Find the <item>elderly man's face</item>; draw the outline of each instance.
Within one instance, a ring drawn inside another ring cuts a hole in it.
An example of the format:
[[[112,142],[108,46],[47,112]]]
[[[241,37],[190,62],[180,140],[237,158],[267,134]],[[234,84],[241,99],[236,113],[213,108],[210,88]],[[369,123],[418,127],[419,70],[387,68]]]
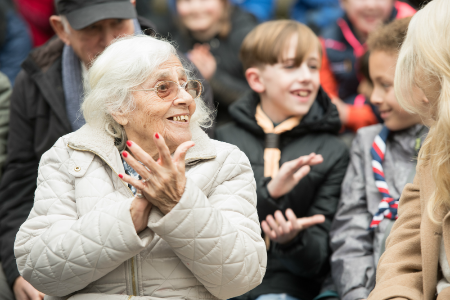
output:
[[[191,139],[191,133],[189,128],[191,116],[195,113],[196,105],[194,99],[182,88],[175,100],[171,101],[164,100],[159,97],[155,91],[135,91],[133,94],[136,107],[127,117],[128,122],[124,127],[126,131],[128,139],[136,142],[144,148],[151,147],[148,143],[152,143],[152,135],[157,132],[162,134],[169,148],[173,152],[182,143]],[[173,81],[181,85],[187,81],[187,77],[183,67],[178,57],[172,56],[169,60],[162,64],[155,74],[140,86],[139,89],[152,89],[157,84],[163,81]],[[188,116],[188,121],[176,121],[173,117]]]
[[[75,30],[68,23],[67,26],[68,32],[65,31],[61,33],[57,32],[59,36],[64,42],[72,47],[74,51],[86,66],[110,44],[117,37],[125,35],[130,35],[134,33],[134,27],[133,20],[129,19],[105,19],[92,24],[80,30]]]

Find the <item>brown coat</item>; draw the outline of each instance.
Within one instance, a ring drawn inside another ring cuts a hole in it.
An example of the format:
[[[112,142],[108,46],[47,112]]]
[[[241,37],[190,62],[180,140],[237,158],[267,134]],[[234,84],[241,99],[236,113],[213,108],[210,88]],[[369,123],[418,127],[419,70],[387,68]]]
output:
[[[438,281],[442,278],[438,260],[441,239],[444,235],[444,242],[448,258],[450,254],[450,213],[442,213],[442,225],[437,225],[431,221],[427,212],[427,204],[435,188],[435,184],[432,178],[431,169],[428,165],[419,162],[414,183],[406,185],[401,197],[399,207],[399,216],[386,243],[386,251],[380,259],[378,265],[375,288],[369,296],[368,300],[400,299],[419,300],[431,300],[436,299],[436,289]],[[439,293],[437,300],[450,299],[450,287]]]

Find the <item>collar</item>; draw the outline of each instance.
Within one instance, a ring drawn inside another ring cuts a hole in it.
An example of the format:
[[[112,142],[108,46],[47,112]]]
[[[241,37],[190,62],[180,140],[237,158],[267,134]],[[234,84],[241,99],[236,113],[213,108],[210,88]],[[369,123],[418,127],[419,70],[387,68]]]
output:
[[[354,54],[357,58],[363,56],[367,49],[367,47],[366,43],[361,43],[356,36],[353,31],[349,24],[345,19],[346,18],[338,18],[337,23],[340,28],[345,39],[351,46],[353,48]]]
[[[114,138],[104,129],[86,124],[74,133],[70,135],[67,146],[75,150],[80,151],[91,152],[98,156],[117,172],[123,169],[121,162],[119,150],[114,143]],[[216,158],[217,154],[214,143],[198,125],[192,125],[191,128],[192,140],[196,145],[189,149],[185,159],[186,165],[191,166],[196,164],[202,161]]]

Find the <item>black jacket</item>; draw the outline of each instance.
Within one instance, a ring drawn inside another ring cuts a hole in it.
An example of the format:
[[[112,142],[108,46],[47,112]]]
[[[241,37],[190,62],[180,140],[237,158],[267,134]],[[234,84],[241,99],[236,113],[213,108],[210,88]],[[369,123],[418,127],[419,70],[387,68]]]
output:
[[[8,282],[12,286],[19,274],[14,256],[14,241],[19,228],[28,216],[33,205],[40,158],[44,152],[51,148],[58,138],[72,131],[66,112],[62,78],[62,52],[64,45],[62,41],[55,37],[44,45],[34,50],[24,62],[21,70],[17,77],[11,100],[10,117],[10,126],[8,140],[8,155],[0,185],[0,260]],[[207,82],[203,80],[205,87],[204,98],[208,105],[212,108],[212,92]],[[146,33],[153,33],[152,26],[147,20],[139,18],[141,28]],[[193,74],[202,80],[200,73],[197,71]]]
[[[196,40],[185,30],[179,29],[173,33],[172,38],[179,46],[179,50],[186,53],[192,49],[196,43],[209,43],[211,54],[215,57],[217,65],[216,71],[210,81],[214,96],[214,101],[218,103],[218,110],[217,121],[222,124],[230,120],[228,113],[228,106],[250,90],[245,77],[242,65],[239,59],[239,53],[241,45],[246,35],[258,24],[256,18],[252,15],[242,10],[238,7],[233,7],[231,14],[231,29],[227,37],[222,38],[217,36],[206,42],[201,42]]]
[[[242,299],[254,299],[263,294],[274,293],[285,293],[303,300],[313,299],[319,292],[325,276],[329,271],[329,259],[330,255],[329,240],[329,232],[332,220],[335,213],[340,195],[341,184],[344,177],[349,159],[347,147],[338,139],[337,134],[341,126],[337,110],[325,93],[321,89],[310,110],[297,127],[280,135],[280,145],[281,155],[280,164],[314,152],[323,156],[325,162],[311,168],[311,172],[304,178],[297,185],[292,191],[278,199],[272,199],[267,190],[267,184],[271,178],[264,178],[264,167],[263,160],[265,135],[262,129],[257,125],[255,117],[256,107],[260,100],[258,95],[253,92],[248,94],[242,99],[231,106],[229,111],[236,123],[226,125],[218,129],[216,133],[216,139],[237,145],[248,157],[252,166],[257,184],[257,207],[260,220],[264,220],[268,214],[273,214],[276,210],[280,210],[284,213],[287,208],[292,208],[298,218],[322,213],[326,218],[325,223],[311,227],[301,232],[293,241],[286,245],[280,245],[272,242],[268,255],[268,267],[262,284],[242,297]]]

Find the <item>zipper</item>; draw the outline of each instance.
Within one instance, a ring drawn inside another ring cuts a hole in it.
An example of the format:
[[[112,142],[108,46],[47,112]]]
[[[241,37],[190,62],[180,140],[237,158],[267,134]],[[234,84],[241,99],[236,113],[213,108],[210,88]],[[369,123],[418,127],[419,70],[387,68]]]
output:
[[[133,295],[128,298],[129,299],[133,296],[137,296],[137,289],[135,271],[135,257],[131,257],[131,264],[132,284]],[[118,175],[115,170],[111,166],[102,156],[95,152],[90,150],[86,150],[77,148],[67,144],[68,147],[74,150],[84,152],[89,152],[94,154],[101,158],[111,169],[114,173],[118,176]],[[134,195],[130,188],[121,180],[120,180],[124,185],[133,197],[134,197]]]
[[[137,288],[136,284],[135,275],[135,257],[132,257],[131,260],[131,269],[132,279],[132,283],[133,295],[136,296],[137,296],[137,293],[136,288]]]

